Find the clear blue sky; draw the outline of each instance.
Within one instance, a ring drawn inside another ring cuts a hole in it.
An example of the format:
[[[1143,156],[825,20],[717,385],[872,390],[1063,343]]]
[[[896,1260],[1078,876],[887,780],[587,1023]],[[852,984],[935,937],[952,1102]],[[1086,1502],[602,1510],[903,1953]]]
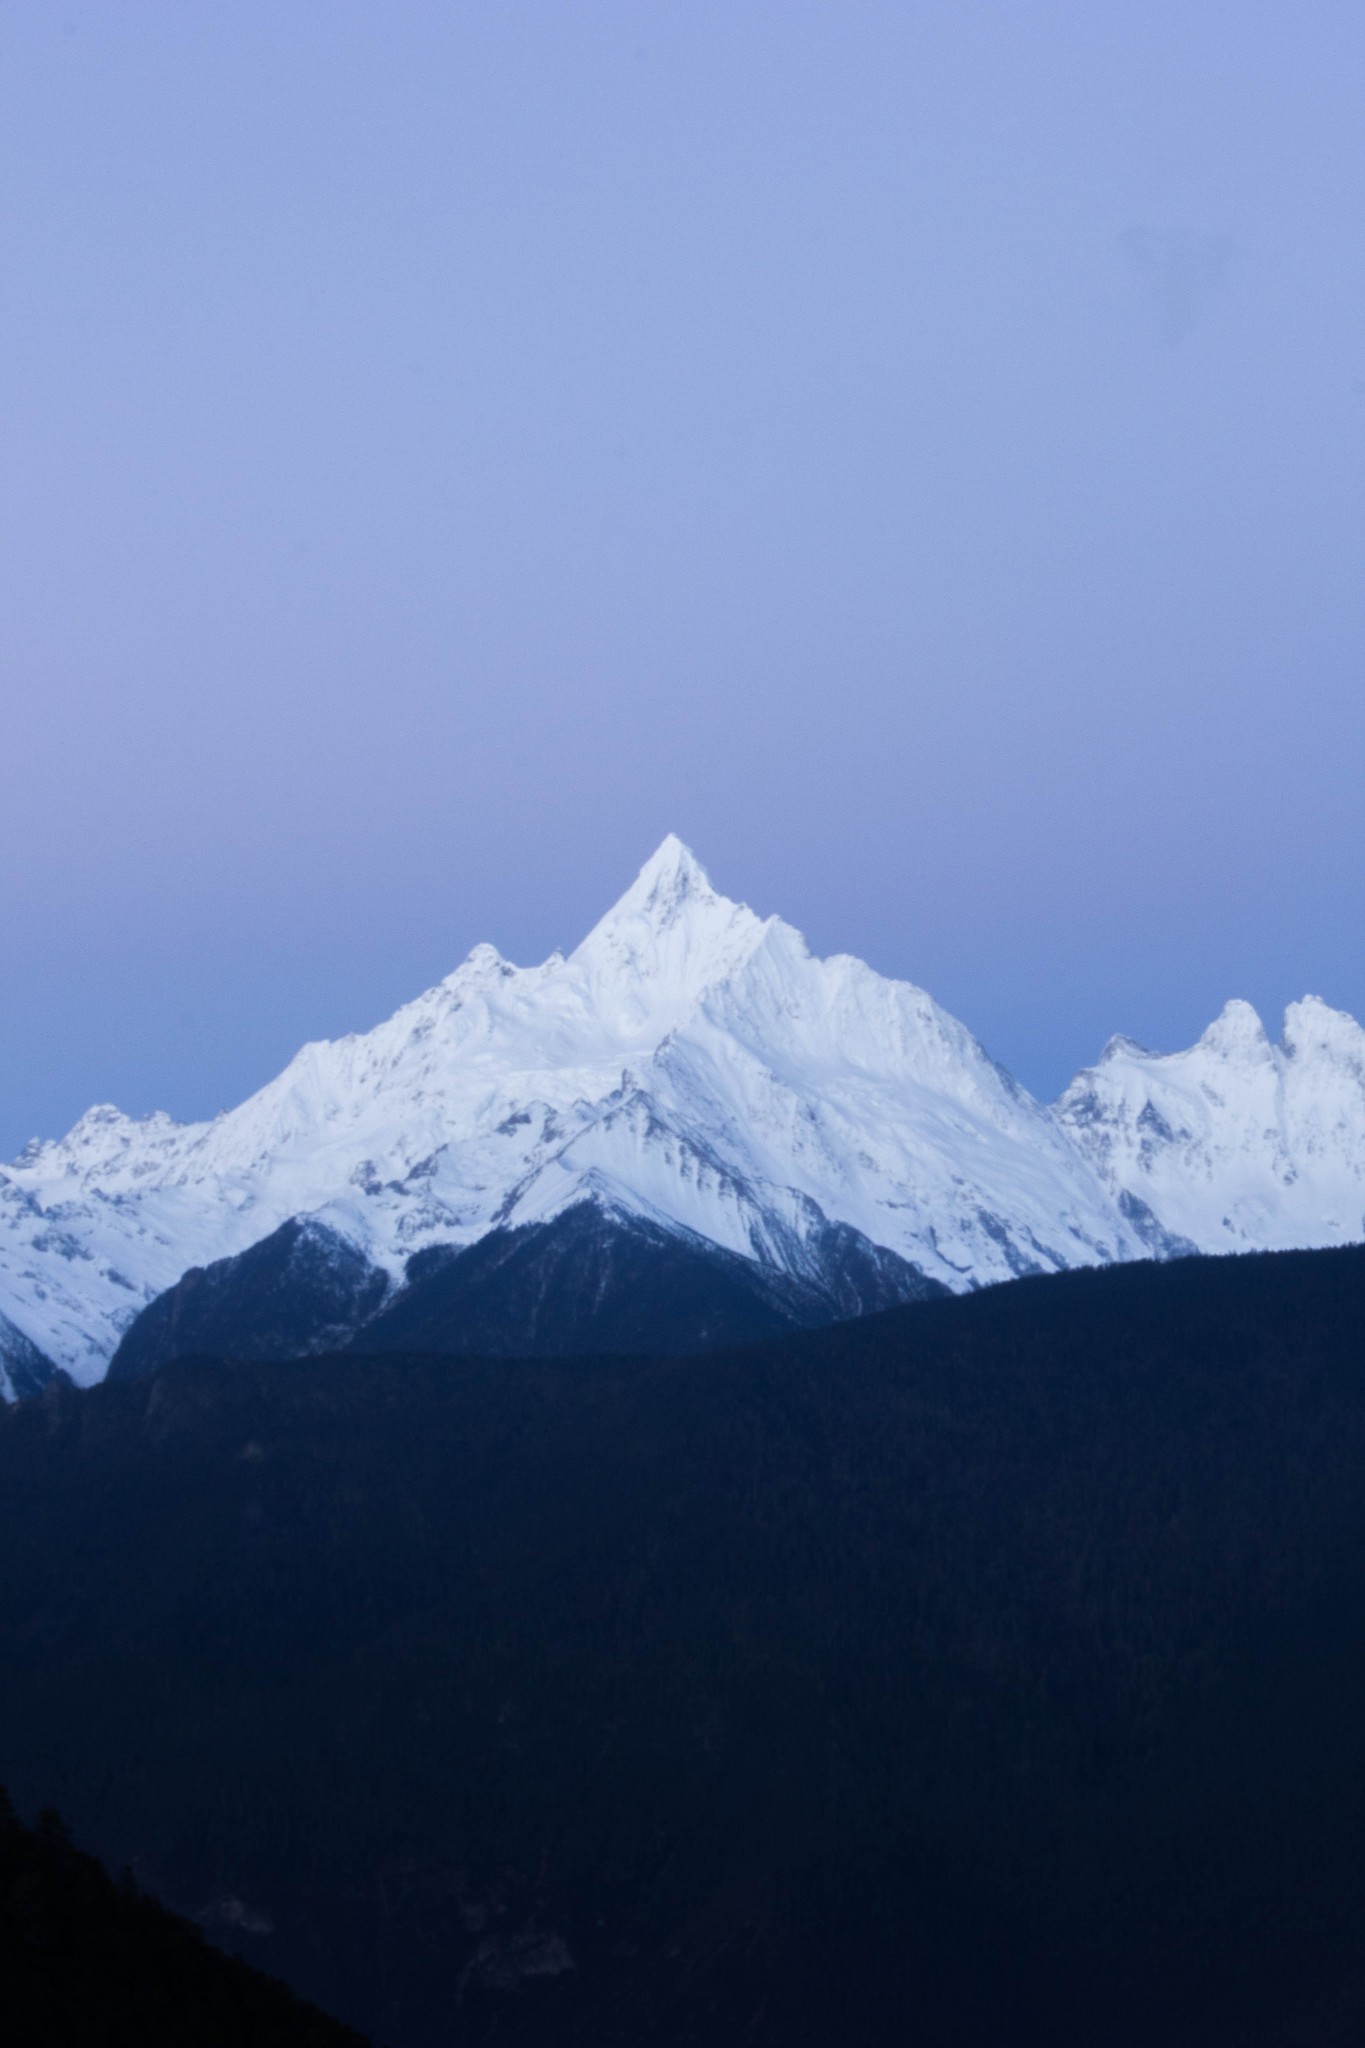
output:
[[[0,28],[3,344],[3,704],[0,708],[0,1157],[98,1100],[208,1114],[267,1078],[305,1038],[368,1026],[487,938],[521,961],[574,942],[668,829],[681,832],[728,891],[932,990],[1035,1090],[1049,1095],[1117,1029],[1162,1047],[1186,1043],[1234,993],[1268,1013],[1307,990],[1365,1012],[1365,17],[1356,0],[1138,0],[627,4],[353,0],[9,1]]]

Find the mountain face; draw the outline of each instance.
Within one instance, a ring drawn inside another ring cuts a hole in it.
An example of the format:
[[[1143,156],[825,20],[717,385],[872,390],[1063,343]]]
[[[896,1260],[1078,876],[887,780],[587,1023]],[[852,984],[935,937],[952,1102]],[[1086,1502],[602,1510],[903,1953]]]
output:
[[[82,1384],[97,1380],[140,1311],[189,1272],[237,1257],[303,1218],[341,1241],[397,1295],[416,1255],[464,1251],[490,1235],[551,1224],[580,1205],[745,1262],[751,1291],[778,1279],[831,1285],[830,1250],[841,1230],[955,1292],[1027,1273],[1238,1244],[1325,1244],[1360,1235],[1365,1113],[1359,1026],[1313,1001],[1296,1006],[1284,1049],[1181,1054],[1164,1061],[1120,1042],[1050,1110],[1033,1101],[929,995],[846,956],[815,959],[796,930],[719,896],[687,849],[671,837],[574,953],[521,969],[480,945],[452,975],[369,1033],[308,1046],[259,1094],[209,1123],[182,1126],[159,1114],[136,1122],[107,1105],[90,1110],[63,1140],[32,1145],[0,1175],[0,1352],[15,1388],[60,1367]],[[1237,1208],[1225,1191],[1243,1170],[1276,1197],[1258,1211],[1254,1191]]]

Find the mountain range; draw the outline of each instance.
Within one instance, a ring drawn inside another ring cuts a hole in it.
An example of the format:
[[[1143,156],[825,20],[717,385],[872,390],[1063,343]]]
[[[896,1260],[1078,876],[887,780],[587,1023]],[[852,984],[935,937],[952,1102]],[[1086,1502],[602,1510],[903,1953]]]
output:
[[[1365,1237],[1365,1030],[1313,996],[1291,1006],[1275,1046],[1249,1004],[1232,1001],[1190,1050],[1162,1056],[1117,1037],[1051,1108],[1038,1103],[929,995],[845,955],[816,959],[796,929],[719,895],[690,851],[671,835],[573,953],[520,969],[482,944],[451,975],[368,1033],[305,1046],[282,1073],[242,1105],[202,1124],[93,1107],[62,1140],[31,1143],[0,1175],[0,1379],[8,1396],[34,1391],[58,1368],[81,1385],[196,1347],[268,1355],[339,1348],[694,1349],[1033,1273],[1188,1253],[1327,1246]]]

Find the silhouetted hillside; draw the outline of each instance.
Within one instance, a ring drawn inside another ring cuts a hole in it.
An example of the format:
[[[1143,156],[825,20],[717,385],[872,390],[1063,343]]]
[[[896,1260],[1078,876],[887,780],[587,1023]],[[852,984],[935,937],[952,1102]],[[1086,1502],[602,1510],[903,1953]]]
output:
[[[185,1354],[213,1352],[228,1356],[261,1359],[288,1357],[341,1348],[380,1305],[387,1290],[387,1277],[343,1237],[316,1222],[291,1219],[243,1253],[189,1270],[145,1307],[126,1330],[110,1363],[110,1377],[120,1378],[151,1370]]]
[[[98,1861],[75,1850],[58,1815],[45,1810],[35,1831],[22,1825],[0,1790],[0,2021],[11,2048],[364,2048],[361,2037],[303,2004],[281,1984],[207,1946],[198,1930],[141,1893],[129,1877],[116,1887]]]
[[[0,1768],[27,1802],[52,1797],[101,1852],[392,2048],[487,2042],[539,2048],[760,2044],[1024,2048],[1329,2048],[1365,2034],[1365,1250],[1088,1271],[925,1304],[736,1352],[675,1361],[327,1357],[277,1367],[189,1361],[81,1395],[58,1385],[0,1418]]]

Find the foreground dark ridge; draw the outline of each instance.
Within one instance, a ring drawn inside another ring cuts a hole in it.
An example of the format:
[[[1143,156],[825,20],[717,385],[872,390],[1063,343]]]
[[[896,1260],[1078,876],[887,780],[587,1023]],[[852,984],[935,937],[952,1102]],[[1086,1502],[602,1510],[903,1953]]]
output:
[[[1365,1770],[1365,1250],[1079,1272],[924,1304],[739,1352],[676,1361],[320,1357],[284,1365],[187,1362],[82,1395],[57,1387],[0,1422],[0,1768],[27,1802],[54,1797],[84,1837],[186,1911],[239,1902],[223,1934],[391,2048],[449,2044],[901,2044],[1145,2048],[1331,2048],[1365,2032]]]
[[[0,2012],[7,2041],[19,2048],[243,2048],[366,2048],[360,2036],[305,2005],[283,1985],[208,1947],[195,1926],[168,1913],[127,1878],[116,1887],[98,1861],[75,1850],[60,1818],[48,1809],[35,1830],[22,1825],[0,1789]]]
[[[110,1377],[125,1378],[197,1353],[259,1360],[340,1350],[524,1357],[604,1353],[675,1356],[749,1342],[947,1293],[939,1283],[844,1225],[813,1228],[805,1245],[789,1245],[795,1271],[740,1256],[698,1237],[582,1202],[545,1224],[492,1231],[469,1248],[433,1247],[409,1259],[403,1286],[391,1295],[385,1275],[336,1234],[314,1223],[290,1222],[242,1254],[187,1273],[134,1319],[112,1358]]]

